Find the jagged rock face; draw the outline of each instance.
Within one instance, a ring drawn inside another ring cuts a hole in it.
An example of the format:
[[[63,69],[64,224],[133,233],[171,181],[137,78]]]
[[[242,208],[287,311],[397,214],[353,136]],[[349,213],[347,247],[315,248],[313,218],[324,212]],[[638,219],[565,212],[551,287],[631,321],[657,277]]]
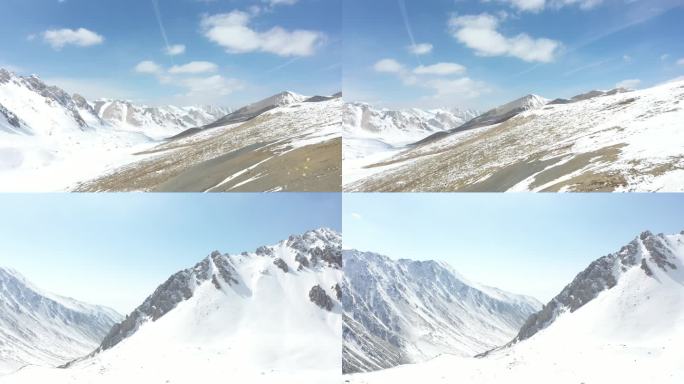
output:
[[[275,265],[286,273],[288,273],[289,269],[289,268],[286,262],[280,258],[276,258],[275,260],[274,258],[273,264]]]
[[[311,288],[309,293],[309,297],[310,301],[314,303],[320,307],[328,311],[331,311],[334,305],[332,300],[325,290],[318,285]]]
[[[343,359],[346,373],[387,368],[382,355],[387,355],[387,361],[404,363],[424,361],[442,353],[470,356],[506,342],[512,337],[527,318],[541,307],[541,303],[533,299],[468,282],[445,264],[432,261],[393,260],[378,254],[352,250],[344,252],[344,278],[342,300],[346,318],[353,322],[344,324]],[[431,330],[422,334],[414,333],[415,328]]]
[[[102,342],[99,350],[105,350],[114,346],[137,330],[148,318],[154,322],[176,307],[179,303],[192,297],[195,288],[204,282],[211,281],[218,290],[225,285],[229,286],[241,283],[235,278],[236,272],[229,255],[222,255],[216,250],[212,254],[193,267],[179,272],[173,275],[165,282],[156,289],[154,293],[150,296],[122,322],[114,326]]]
[[[0,105],[0,129],[7,130],[13,133],[21,133],[28,134],[29,132],[26,127],[26,125],[17,115],[10,111],[1,104]],[[4,120],[10,127],[3,127],[2,120]]]
[[[598,296],[601,292],[613,288],[618,282],[620,276],[630,269],[636,267],[641,268],[647,276],[653,277],[652,267],[657,267],[664,271],[676,269],[675,257],[663,234],[655,235],[648,231],[644,231],[640,236],[621,248],[618,252],[604,256],[594,261],[574,278],[572,282],[538,312],[529,317],[513,341],[509,345],[529,338],[541,330],[549,326],[561,314],[566,311],[574,312]]]
[[[399,365],[411,363],[411,361],[404,353],[401,348],[387,341],[368,332],[362,324],[345,314],[343,317],[343,339],[347,344],[343,346],[343,353],[342,370],[344,374],[384,369],[391,368]],[[359,346],[359,348],[349,348],[350,341]]]
[[[100,348],[93,354],[112,348],[124,339],[132,335],[147,321],[156,321],[178,306],[178,304],[193,297],[197,288],[205,282],[210,282],[218,291],[241,287],[246,290],[237,270],[236,258],[273,258],[271,263],[285,272],[289,271],[288,263],[277,255],[277,248],[284,247],[297,252],[298,261],[308,263],[306,268],[317,269],[331,268],[341,269],[341,236],[330,229],[322,228],[307,232],[302,235],[290,236],[288,240],[274,246],[259,246],[254,253],[243,252],[237,257],[215,251],[193,267],[174,274],[165,282],[123,321],[114,326],[102,342]],[[309,293],[310,300],[328,311],[334,307],[334,301],[322,287],[316,286]]]
[[[111,309],[87,304],[41,291],[16,272],[0,268],[0,376],[7,369],[14,370],[26,365],[56,365],[88,353],[94,349],[112,326],[122,319],[120,315]]]

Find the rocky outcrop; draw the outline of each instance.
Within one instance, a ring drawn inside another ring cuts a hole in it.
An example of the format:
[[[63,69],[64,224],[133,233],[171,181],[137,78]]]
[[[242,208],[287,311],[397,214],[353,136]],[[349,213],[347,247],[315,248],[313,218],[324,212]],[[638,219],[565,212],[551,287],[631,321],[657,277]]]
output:
[[[156,321],[173,309],[181,302],[192,297],[195,288],[203,282],[210,281],[217,289],[221,289],[223,285],[229,286],[239,284],[236,271],[232,264],[228,255],[221,255],[217,250],[193,267],[174,274],[161,285],[138,307],[121,322],[113,327],[102,342],[97,352],[111,348],[135,332],[147,320]]]
[[[664,271],[675,269],[674,257],[663,234],[655,235],[649,231],[645,231],[629,243],[621,248],[618,252],[604,256],[594,261],[574,278],[572,282],[538,312],[530,316],[520,330],[518,334],[508,345],[527,339],[548,326],[561,314],[566,311],[574,312],[598,296],[601,292],[613,288],[618,282],[621,275],[633,267],[639,267],[648,277],[653,277],[654,273],[652,268],[654,265]]]
[[[289,268],[286,262],[280,258],[276,258],[275,260],[274,258],[273,264],[275,265],[286,273],[288,273],[289,269]]]
[[[333,301],[324,289],[318,285],[314,285],[311,289],[309,293],[309,298],[311,302],[312,302],[321,308],[326,310],[331,311],[334,305]]]

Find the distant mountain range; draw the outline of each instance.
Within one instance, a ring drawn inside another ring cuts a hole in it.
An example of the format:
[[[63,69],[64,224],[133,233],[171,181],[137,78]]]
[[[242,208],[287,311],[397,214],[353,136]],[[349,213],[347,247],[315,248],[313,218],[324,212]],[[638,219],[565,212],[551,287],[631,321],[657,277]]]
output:
[[[528,317],[541,308],[541,303],[534,298],[514,294],[468,281],[445,263],[432,261],[394,260],[374,253],[345,250],[343,296],[344,311],[343,373],[350,373],[383,369],[402,364],[422,362],[445,353],[463,356],[473,356],[505,343],[515,335]]]
[[[0,267],[0,376],[17,370],[28,365],[60,365],[89,353],[96,348],[112,326],[123,319],[121,315],[109,308],[89,304],[52,294],[38,288],[16,271]]]
[[[684,377],[684,367],[681,363],[681,357],[684,352],[684,232],[671,235],[656,234],[646,231],[616,252],[597,259],[581,272],[555,297],[540,310],[530,315],[512,340],[474,358],[443,355],[429,361],[376,372],[347,376],[350,383],[377,384],[420,381],[433,383],[473,382],[489,384],[500,383],[502,377],[511,382],[529,383],[546,382],[565,383],[596,382],[637,383],[647,382],[662,383],[679,383]],[[382,318],[387,312],[379,310],[368,314]],[[374,295],[382,298],[385,294],[379,288]]]
[[[340,189],[341,167],[341,94],[326,96],[304,96],[289,92],[283,92],[234,111],[212,106],[179,107],[171,106],[152,107],[121,100],[103,100],[89,101],[78,95],[70,95],[58,87],[47,85],[36,76],[22,77],[0,68],[0,184],[3,191],[29,192],[62,190],[165,191],[201,191],[227,189],[253,191],[283,190],[314,191],[335,191]]]
[[[149,383],[208,381],[221,377],[230,377],[242,383],[257,379],[275,383],[339,383],[340,349],[342,311],[340,287],[342,272],[341,236],[333,230],[322,228],[293,236],[274,245],[258,247],[255,251],[231,255],[215,251],[193,266],[174,274],[161,284],[132,312],[99,334],[98,343],[80,356],[58,368],[49,367],[49,360],[38,366],[29,366],[0,379],[4,383],[42,382],[46,380],[56,384],[79,382],[117,383],[142,380]],[[31,340],[37,347],[51,347],[52,338]],[[1,308],[0,316],[15,311],[10,307]],[[64,323],[65,331],[79,325]],[[40,319],[48,323],[55,321]]]
[[[344,163],[344,191],[473,191],[492,192],[517,191],[684,191],[684,166],[681,149],[684,145],[678,122],[684,120],[684,109],[680,102],[684,97],[684,80],[676,80],[636,91],[621,88],[605,91],[592,91],[566,99],[549,100],[536,95],[528,95],[486,112],[459,125],[425,135],[412,143],[398,147],[390,147],[353,138],[345,143],[345,153],[357,154]],[[357,122],[356,127],[344,128],[349,132],[360,129]]]

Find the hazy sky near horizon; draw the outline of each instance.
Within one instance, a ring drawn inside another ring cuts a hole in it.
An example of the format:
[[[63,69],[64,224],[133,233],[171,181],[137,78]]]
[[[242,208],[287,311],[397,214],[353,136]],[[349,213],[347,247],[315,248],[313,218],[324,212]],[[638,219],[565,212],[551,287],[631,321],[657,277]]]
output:
[[[360,101],[391,108],[417,107],[422,108],[449,107],[488,109],[530,93],[549,98],[568,97],[594,89],[609,89],[619,86],[642,88],[684,75],[684,22],[684,0],[346,0],[343,21],[344,98],[351,101]]]
[[[239,107],[285,90],[306,94],[330,94],[340,91],[341,63],[341,0],[302,0],[286,1],[264,0],[138,0],[97,1],[87,0],[5,0],[0,15],[0,66],[24,75],[36,74],[49,84],[59,86],[71,93],[79,93],[90,99],[107,98],[126,99],[141,103],[186,105],[205,104]]]
[[[246,193],[194,194],[115,193],[111,194],[5,194],[0,200],[0,208],[3,218],[0,222],[0,266],[14,268],[37,286],[47,291],[91,303],[109,306],[124,314],[129,313],[173,273],[194,265],[215,250],[230,254],[255,250],[258,246],[274,244],[290,235],[321,227],[341,230],[341,196],[335,193],[286,193],[268,194]]]
[[[473,194],[463,193],[407,194],[354,194],[343,196],[343,248],[379,253],[394,259],[442,260],[447,262],[468,279],[513,292],[531,295],[546,303],[595,259],[618,250],[646,229],[656,233],[677,233],[684,230],[684,194],[604,194],[600,193],[578,194]]]

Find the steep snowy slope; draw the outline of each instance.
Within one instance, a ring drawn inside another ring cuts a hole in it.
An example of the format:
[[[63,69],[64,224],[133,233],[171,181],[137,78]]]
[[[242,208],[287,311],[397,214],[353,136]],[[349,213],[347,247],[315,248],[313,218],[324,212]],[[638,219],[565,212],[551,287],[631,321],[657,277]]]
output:
[[[285,91],[266,98],[257,102],[250,104],[224,116],[211,124],[207,124],[209,128],[244,122],[254,118],[272,109],[306,101],[308,97],[287,91]]]
[[[345,181],[345,190],[354,191],[658,191],[684,191],[684,158],[681,153],[684,146],[684,130],[680,122],[684,120],[684,81],[680,80],[637,91],[600,92],[593,97],[586,95],[567,103],[550,103],[542,107],[520,113],[502,123],[456,132],[404,151],[391,157],[349,172],[365,174],[363,179]]]
[[[243,383],[339,383],[341,359],[340,347],[342,312],[339,284],[341,280],[341,237],[336,232],[326,229],[317,229],[273,245],[260,247],[254,252],[231,255],[214,252],[193,267],[176,273],[160,286],[134,311],[112,329],[94,354],[60,369],[27,368],[4,379],[3,383],[31,383],[48,381],[52,383],[108,383],[143,382],[151,384],[209,382],[225,380]]]
[[[113,325],[122,319],[121,315],[108,308],[87,304],[68,298],[58,296],[43,291],[33,285],[17,272],[10,269],[0,268],[0,376],[14,371],[27,365],[56,366],[88,353],[96,348]]]
[[[251,191],[339,191],[341,184],[341,135],[342,101],[339,96],[316,101],[297,102],[269,109],[246,121],[220,126],[207,126],[202,129],[191,129],[162,144],[140,154],[142,160],[117,169],[103,176],[77,185],[76,191],[203,191],[217,192],[228,191],[242,192]]]
[[[343,159],[345,166],[344,179],[348,182],[355,180],[366,175],[368,171],[362,171],[358,174],[353,170],[361,170],[365,165],[377,162],[401,152],[408,145],[416,142],[436,133],[447,132],[455,129],[474,117],[478,116],[479,112],[472,110],[445,109],[423,110],[417,108],[401,110],[376,109],[365,103],[346,103],[343,110]]]
[[[190,106],[186,107],[166,106],[156,107],[134,104],[129,101],[115,100],[98,100],[93,103],[93,107],[97,115],[103,120],[120,129],[143,133],[155,139],[164,139],[175,135],[188,128],[199,127],[212,123],[229,113],[229,109],[209,106]]]
[[[389,370],[375,374],[359,375],[349,381],[356,383],[395,383],[400,378],[409,382],[416,380],[433,383],[473,382],[482,383],[500,383],[503,376],[510,383],[552,382],[557,383],[681,383],[684,379],[684,239],[684,232],[676,235],[654,235],[649,232],[644,232],[621,250],[597,260],[581,273],[555,298],[527,322],[514,342],[481,358],[463,359],[445,356],[426,363]]]
[[[344,331],[343,372],[349,373],[387,368],[400,364],[420,362],[444,353],[466,356],[472,356],[503,344],[512,338],[529,315],[539,310],[542,304],[532,298],[513,294],[467,281],[446,264],[432,261],[393,260],[377,254],[352,250],[343,252],[344,264],[343,302],[345,311]]]

